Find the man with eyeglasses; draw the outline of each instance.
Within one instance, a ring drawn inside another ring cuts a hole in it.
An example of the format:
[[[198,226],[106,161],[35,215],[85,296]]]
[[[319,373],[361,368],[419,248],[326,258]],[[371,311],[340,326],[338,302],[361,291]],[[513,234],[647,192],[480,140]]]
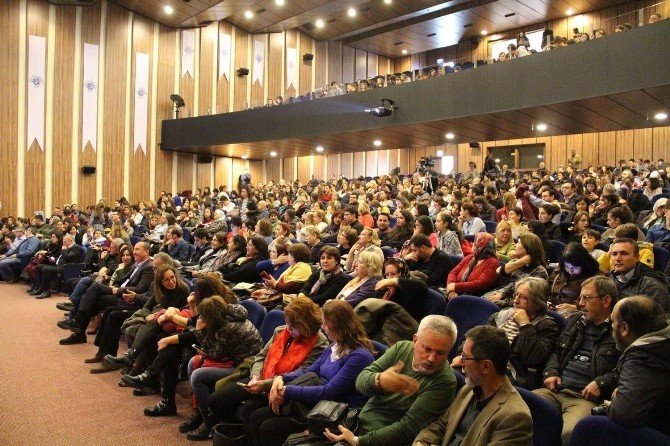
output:
[[[519,446],[529,446],[533,444],[533,424],[529,408],[506,376],[507,366],[510,355],[510,346],[504,331],[492,326],[479,326],[467,331],[461,357],[467,384],[461,389],[445,414],[422,430],[413,442],[413,446],[441,445],[446,446],[483,446],[491,444],[505,444]]]
[[[585,280],[582,284],[578,305],[579,311],[568,318],[557,345],[549,359],[543,373],[545,388],[533,391],[550,401],[562,413],[563,423],[561,438],[563,445],[567,445],[570,436],[574,427],[580,419],[591,414],[591,409],[612,395],[618,377],[614,370],[620,355],[612,336],[611,313],[618,297],[617,286],[611,279],[603,276],[596,276]]]

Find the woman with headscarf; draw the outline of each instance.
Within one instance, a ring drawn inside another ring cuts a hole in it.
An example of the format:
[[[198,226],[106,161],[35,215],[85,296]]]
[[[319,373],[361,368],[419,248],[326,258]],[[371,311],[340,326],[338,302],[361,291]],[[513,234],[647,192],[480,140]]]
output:
[[[220,209],[214,210],[214,221],[209,225],[207,229],[209,233],[213,235],[220,231],[225,232],[227,231],[227,226],[226,217],[224,211]]]
[[[496,255],[496,250],[494,242],[494,237],[488,233],[478,233],[475,237],[472,254],[468,255],[457,265],[449,272],[446,289],[449,298],[455,297],[459,294],[465,294],[478,295],[488,290],[493,286],[497,279],[497,269],[500,265]]]

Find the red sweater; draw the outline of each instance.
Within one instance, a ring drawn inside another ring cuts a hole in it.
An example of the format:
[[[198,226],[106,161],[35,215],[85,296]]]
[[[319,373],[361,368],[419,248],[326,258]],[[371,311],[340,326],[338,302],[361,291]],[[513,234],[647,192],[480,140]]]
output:
[[[470,273],[467,282],[463,282],[463,275],[473,256],[472,254],[467,256],[449,272],[447,283],[455,283],[455,291],[460,294],[479,295],[489,290],[494,284],[497,278],[497,269],[500,265],[499,261],[494,256],[486,259],[478,265],[476,265]]]

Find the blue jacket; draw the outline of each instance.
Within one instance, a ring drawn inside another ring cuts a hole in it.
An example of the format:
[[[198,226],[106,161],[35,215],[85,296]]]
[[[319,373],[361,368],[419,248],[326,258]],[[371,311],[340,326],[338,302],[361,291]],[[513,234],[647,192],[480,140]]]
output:
[[[34,236],[27,238],[22,242],[13,250],[8,252],[7,256],[14,255],[15,253],[18,259],[23,260],[32,258],[39,249],[40,245],[40,242],[38,238]]]

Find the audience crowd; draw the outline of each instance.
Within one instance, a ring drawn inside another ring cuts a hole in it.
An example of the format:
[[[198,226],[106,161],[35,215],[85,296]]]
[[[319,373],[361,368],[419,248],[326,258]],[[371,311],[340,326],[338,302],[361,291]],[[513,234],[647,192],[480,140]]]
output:
[[[30,218],[3,217],[0,265],[0,278],[11,285],[25,280],[28,294],[44,300],[55,290],[67,292],[70,298],[56,306],[67,313],[57,324],[67,333],[60,345],[87,343],[95,333],[91,373],[121,372],[120,385],[133,388],[136,395],[160,394],[160,401],[144,410],[146,416],[176,415],[175,391],[181,379],[192,388],[193,416],[178,427],[191,440],[210,440],[218,425],[240,425],[244,444],[279,446],[307,428],[306,414],[320,401],[331,399],[359,409],[357,424],[312,433],[352,445],[428,445],[531,444],[544,430],[531,415],[538,400],[556,411],[561,442],[567,445],[583,421],[596,412],[625,428],[646,426],[660,435],[670,435],[670,330],[667,319],[670,308],[670,211],[670,167],[662,160],[623,159],[617,165],[583,168],[581,157],[573,150],[566,166],[518,171],[487,161],[481,173],[473,162],[466,172],[440,176],[425,168],[406,176],[262,183],[252,186],[247,175],[234,191],[223,187],[172,194],[163,191],[157,200],[101,202],[81,209],[75,203],[54,208],[49,218],[40,210]],[[480,314],[477,323],[465,323]]]

